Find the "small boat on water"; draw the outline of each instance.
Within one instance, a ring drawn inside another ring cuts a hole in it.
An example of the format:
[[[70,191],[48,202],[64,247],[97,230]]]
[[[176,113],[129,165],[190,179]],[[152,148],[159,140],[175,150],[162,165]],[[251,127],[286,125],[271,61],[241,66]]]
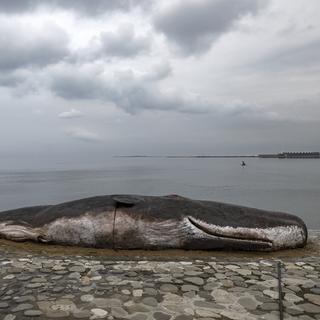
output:
[[[243,161],[242,160],[241,166],[244,167],[246,166],[246,163]]]

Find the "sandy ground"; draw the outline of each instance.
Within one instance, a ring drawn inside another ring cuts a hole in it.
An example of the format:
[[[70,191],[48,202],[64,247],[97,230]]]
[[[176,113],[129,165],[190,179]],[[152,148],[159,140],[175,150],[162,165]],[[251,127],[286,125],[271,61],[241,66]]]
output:
[[[64,246],[40,244],[29,242],[14,242],[0,239],[0,252],[9,252],[17,254],[38,254],[50,256],[88,256],[105,257],[108,259],[120,260],[124,259],[137,260],[143,259],[152,260],[165,260],[163,261],[182,259],[211,259],[215,257],[218,259],[231,258],[248,260],[249,259],[291,259],[309,257],[311,256],[320,258],[320,230],[311,230],[309,233],[308,245],[304,248],[298,249],[284,250],[273,252],[250,252],[228,251],[207,251],[165,250],[150,251],[140,250],[121,250],[117,251],[108,249],[99,249]]]

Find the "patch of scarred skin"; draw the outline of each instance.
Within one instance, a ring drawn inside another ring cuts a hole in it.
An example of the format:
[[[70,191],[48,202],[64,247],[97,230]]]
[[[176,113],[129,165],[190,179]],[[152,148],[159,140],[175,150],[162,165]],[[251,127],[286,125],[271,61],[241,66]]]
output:
[[[113,212],[104,212],[99,215],[93,216],[88,213],[76,218],[61,218],[43,226],[43,227],[35,228],[22,224],[17,224],[11,221],[0,224],[0,238],[16,241],[25,241],[29,240],[37,242],[51,243],[72,245],[76,245],[92,247],[112,247],[112,240],[111,236],[113,228],[113,224],[110,222],[113,216]]]
[[[87,213],[77,218],[64,218],[58,219],[49,224],[44,226],[47,241],[49,242],[73,245],[78,245],[92,247],[112,247],[113,219],[114,211],[109,211],[93,216]]]

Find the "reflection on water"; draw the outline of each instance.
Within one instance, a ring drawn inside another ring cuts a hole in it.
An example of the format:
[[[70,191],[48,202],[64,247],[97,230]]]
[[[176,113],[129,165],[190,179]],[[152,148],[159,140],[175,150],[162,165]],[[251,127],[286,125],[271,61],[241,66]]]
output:
[[[111,158],[101,167],[70,170],[66,168],[40,171],[30,170],[0,170],[0,210],[39,204],[51,204],[99,194],[132,193],[150,195],[162,195],[174,193],[194,198],[221,201],[273,210],[286,211],[296,214],[303,218],[310,228],[320,228],[319,210],[320,206],[320,159],[310,160],[246,159],[247,167],[241,167],[241,159],[234,158],[228,159],[179,159],[145,158]]]

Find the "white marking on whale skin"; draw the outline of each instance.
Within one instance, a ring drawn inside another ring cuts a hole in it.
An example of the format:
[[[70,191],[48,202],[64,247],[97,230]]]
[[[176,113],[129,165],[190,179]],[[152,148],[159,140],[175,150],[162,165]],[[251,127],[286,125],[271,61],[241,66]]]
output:
[[[193,231],[189,224],[184,220],[180,221],[172,219],[151,221],[146,219],[134,217],[123,211],[117,210],[115,228],[115,246],[119,248],[131,247],[132,248],[143,248],[147,249],[158,248],[179,248],[192,235]],[[139,247],[134,247],[136,243]],[[132,237],[129,240],[128,237]]]
[[[9,222],[0,223],[0,238],[2,238],[15,241],[23,241],[30,240],[37,241],[39,236],[42,236],[42,229],[40,228],[32,228],[25,225],[21,225],[15,224],[11,221],[7,221]]]
[[[182,246],[185,241],[195,234],[189,224],[187,224],[185,220],[177,222],[176,220],[169,219],[171,220],[157,221],[159,222],[148,223],[144,228],[142,233],[144,238],[147,243],[153,246],[158,246],[170,248],[178,248]]]
[[[129,241],[133,242],[137,239],[137,243],[143,244],[143,248],[147,249],[150,248],[183,248],[185,243],[190,241],[190,239],[218,239],[218,238],[208,234],[197,228],[189,221],[188,216],[180,220],[169,219],[165,220],[156,220],[152,221],[142,219],[144,218],[137,219],[122,211],[117,211],[116,218],[116,247],[119,243],[117,242],[120,241],[120,247],[124,247],[122,244]],[[128,234],[132,237],[136,237],[136,239],[128,239],[126,238]]]
[[[201,226],[203,226],[215,235],[211,235],[218,238],[220,237],[229,237],[234,239],[245,240],[259,241],[260,240],[270,242],[272,243],[272,249],[275,250],[289,248],[294,248],[300,245],[304,244],[306,239],[304,230],[300,227],[295,225],[284,226],[280,226],[267,228],[257,228],[235,227],[226,226],[224,227],[212,224],[209,224],[199,219],[189,217],[190,221],[188,223],[193,224],[190,222],[194,221]],[[194,228],[198,228],[195,225]],[[203,233],[207,233],[203,231]]]
[[[44,226],[45,232],[45,239],[49,242],[51,242],[74,245],[96,246],[98,238],[103,238],[105,239],[109,236],[112,240],[113,224],[113,216],[114,212],[106,212],[93,216],[88,213],[76,218],[61,218],[56,220],[51,223]]]

